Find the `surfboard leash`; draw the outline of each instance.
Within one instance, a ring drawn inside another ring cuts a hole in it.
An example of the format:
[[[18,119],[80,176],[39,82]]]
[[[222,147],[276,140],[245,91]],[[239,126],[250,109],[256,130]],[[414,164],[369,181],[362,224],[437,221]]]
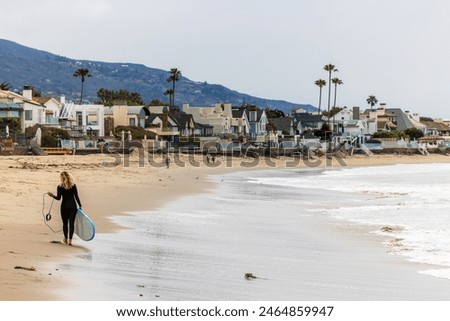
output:
[[[52,218],[51,211],[53,205],[54,199],[53,197],[49,208],[47,213],[45,213],[45,195],[47,195],[47,193],[44,193],[43,196],[43,200],[42,213],[45,225],[51,229],[53,233],[58,233],[62,231],[62,229],[58,230],[55,231],[48,223]]]

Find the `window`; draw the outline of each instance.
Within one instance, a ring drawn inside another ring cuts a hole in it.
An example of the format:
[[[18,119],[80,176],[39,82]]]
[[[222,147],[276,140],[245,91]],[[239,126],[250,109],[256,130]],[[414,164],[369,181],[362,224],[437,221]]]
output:
[[[33,115],[32,110],[25,110],[25,120],[28,121],[32,121],[33,119]]]
[[[129,126],[136,126],[136,122],[134,118],[130,118],[129,121]]]
[[[84,125],[83,124],[83,117],[82,112],[76,112],[77,124],[80,126]]]

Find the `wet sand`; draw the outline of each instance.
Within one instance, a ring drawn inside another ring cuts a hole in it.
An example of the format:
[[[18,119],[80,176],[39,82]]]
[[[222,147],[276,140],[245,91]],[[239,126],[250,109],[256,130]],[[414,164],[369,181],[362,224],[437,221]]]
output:
[[[199,167],[189,166],[182,167],[172,164],[171,168],[148,166],[139,167],[139,159],[131,159],[128,167],[111,165],[112,157],[104,155],[89,156],[19,157],[1,157],[0,174],[2,201],[0,205],[0,250],[2,257],[0,264],[1,287],[0,300],[42,300],[89,299],[123,300],[119,293],[106,295],[107,291],[82,298],[59,292],[68,287],[75,290],[82,280],[73,279],[70,268],[73,261],[89,262],[89,269],[102,269],[101,263],[89,258],[101,255],[108,246],[108,237],[121,228],[109,218],[131,211],[147,211],[160,209],[181,197],[215,190],[221,183],[209,181],[208,175],[268,167],[264,164],[244,168],[238,159],[232,161],[230,167],[223,161],[218,167],[209,167],[199,161]],[[365,231],[342,229],[338,225],[305,216],[298,232],[298,243],[304,246],[294,249],[302,259],[287,271],[276,273],[280,275],[302,274],[311,276],[290,282],[289,276],[278,283],[272,268],[257,270],[264,261],[274,259],[282,271],[289,268],[285,261],[290,259],[281,252],[271,251],[265,257],[259,242],[240,247],[246,239],[246,233],[237,234],[233,244],[220,244],[221,253],[215,252],[216,244],[208,244],[208,234],[202,234],[202,238],[191,244],[182,237],[172,246],[189,252],[196,248],[197,254],[207,258],[208,265],[216,266],[211,275],[202,275],[196,272],[200,260],[194,260],[189,270],[180,251],[172,251],[175,269],[170,275],[188,271],[192,274],[171,278],[175,285],[186,283],[185,276],[202,283],[204,289],[211,289],[212,285],[235,283],[237,291],[226,290],[219,300],[286,299],[350,299],[449,299],[448,285],[440,279],[418,274],[415,266],[400,259],[386,254],[386,250]],[[97,224],[97,238],[91,242],[85,242],[75,239],[75,246],[71,247],[52,242],[61,240],[62,236],[51,231],[43,224],[42,211],[42,200],[44,192],[56,190],[61,170],[69,170],[75,176],[84,208]],[[424,162],[449,162],[448,156],[431,155],[427,157],[419,156],[357,156],[344,159],[348,166]],[[205,295],[209,293],[200,291],[199,295],[188,296],[166,289],[158,291],[144,282],[133,282],[128,299],[160,300],[192,299],[206,300]],[[372,295],[366,298],[358,295],[351,285],[354,279]],[[243,275],[248,272],[267,278],[266,283],[263,279],[246,280]],[[221,278],[216,276],[224,265],[228,266],[228,275]],[[176,228],[186,228],[183,224],[168,224],[174,234],[179,232]],[[241,261],[232,260],[235,251],[242,248]],[[270,230],[272,224],[269,216],[261,228]],[[229,229],[217,229],[216,233],[227,233],[235,224],[231,220]],[[275,297],[268,295],[254,296],[250,293],[280,293]],[[269,246],[278,240],[274,237],[263,241]],[[165,241],[159,244],[161,251],[169,250]],[[289,284],[295,288],[294,292],[282,290]],[[283,167],[286,162],[278,159],[276,166]],[[152,282],[151,274],[147,274],[147,281]],[[261,291],[261,287],[270,287],[268,291]],[[155,226],[162,222],[155,219]],[[307,166],[299,163],[298,168]]]

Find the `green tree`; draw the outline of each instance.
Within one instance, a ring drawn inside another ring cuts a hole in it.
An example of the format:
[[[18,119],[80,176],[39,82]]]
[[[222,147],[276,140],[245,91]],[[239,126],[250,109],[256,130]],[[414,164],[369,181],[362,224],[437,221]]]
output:
[[[369,95],[369,96],[366,101],[370,105],[372,110],[373,110],[373,108],[378,102],[377,98],[373,95]]]
[[[276,109],[274,109],[266,108],[265,111],[267,117],[270,118],[280,118],[285,117],[285,113],[283,111]]]
[[[112,90],[109,90],[105,88],[100,88],[97,92],[97,96],[99,99],[98,103],[105,105],[108,105],[108,102],[114,101],[113,100]]]
[[[410,139],[416,140],[424,136],[424,134],[421,130],[414,127],[403,130],[405,131],[403,132],[410,137]]]
[[[98,102],[106,106],[112,106],[114,103],[114,101],[125,101],[128,106],[144,105],[143,101],[140,94],[136,92],[130,92],[124,89],[121,89],[117,91],[104,88],[100,88],[97,92],[97,97],[98,95],[99,100]]]
[[[332,64],[328,64],[324,66],[324,70],[328,72],[328,83],[329,87],[328,98],[328,114],[330,114],[331,100],[331,78],[332,72],[336,72],[339,70],[334,67],[336,66]],[[328,118],[328,122],[329,124],[329,120]]]
[[[80,101],[80,105],[82,104],[83,96],[84,83],[86,78],[88,77],[92,77],[89,70],[85,68],[81,68],[77,70],[76,70],[74,74],[73,75],[74,77],[81,78],[81,88]]]
[[[330,110],[330,111],[329,115],[327,111],[322,112],[324,113],[322,114],[327,117],[331,117],[330,118],[334,116],[342,110],[344,109],[340,107],[332,107]]]
[[[392,130],[394,131],[378,131],[373,134],[373,138],[393,138],[400,139],[402,138],[407,139],[410,137],[407,135],[402,131]]]
[[[321,109],[322,93],[322,89],[325,85],[326,87],[326,81],[322,79],[320,79],[315,81],[315,85],[319,86],[319,106],[318,113],[320,116]]]
[[[176,68],[171,68],[171,69],[169,72],[169,76],[166,80],[167,82],[171,82],[172,84],[172,93],[171,97],[170,106],[173,106],[175,103],[175,84],[181,77],[182,76],[181,71]]]
[[[168,104],[166,103],[165,103],[156,98],[152,99],[149,103],[149,106],[164,106]]]
[[[5,129],[7,125],[9,128],[10,133],[20,132],[21,128],[21,119],[17,117],[3,117],[1,118],[0,119],[0,128]]]

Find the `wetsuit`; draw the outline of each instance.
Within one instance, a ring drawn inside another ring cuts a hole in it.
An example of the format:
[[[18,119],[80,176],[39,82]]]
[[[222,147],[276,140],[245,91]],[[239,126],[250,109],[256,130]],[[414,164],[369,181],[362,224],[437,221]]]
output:
[[[61,216],[63,223],[63,231],[65,239],[72,239],[74,232],[74,225],[75,219],[77,212],[77,202],[80,209],[82,206],[78,194],[76,185],[74,184],[72,188],[66,190],[63,186],[58,186],[57,190],[57,194],[54,198],[59,201],[62,197],[61,208]]]

